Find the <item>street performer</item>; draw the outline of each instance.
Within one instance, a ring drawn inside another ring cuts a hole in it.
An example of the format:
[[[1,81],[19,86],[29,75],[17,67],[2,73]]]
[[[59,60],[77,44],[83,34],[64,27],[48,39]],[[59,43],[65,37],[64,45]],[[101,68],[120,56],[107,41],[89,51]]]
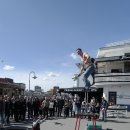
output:
[[[81,48],[78,48],[76,51],[78,55],[79,55],[82,62],[82,65],[80,69],[80,73],[78,74],[77,78],[80,77],[84,72],[83,80],[85,84],[85,87],[89,89],[91,85],[89,80],[88,79],[89,76],[92,75],[94,79],[94,75],[93,75],[95,71],[95,68],[94,63],[88,53],[84,52],[83,52]]]

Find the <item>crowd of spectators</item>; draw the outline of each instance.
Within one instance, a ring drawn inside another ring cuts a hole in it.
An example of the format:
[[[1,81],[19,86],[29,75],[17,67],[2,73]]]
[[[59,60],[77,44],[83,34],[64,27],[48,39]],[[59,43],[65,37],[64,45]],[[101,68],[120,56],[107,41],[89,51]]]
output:
[[[103,108],[103,102],[99,103],[98,100],[93,97],[89,103],[87,103],[85,99],[83,102],[80,98],[81,97],[75,97],[71,98],[67,97],[63,98],[62,96],[45,97],[41,98],[30,96],[31,97],[23,96],[9,97],[7,95],[3,96],[0,96],[0,112],[1,124],[9,124],[11,120],[13,120],[17,122],[23,121],[26,119],[30,119],[28,120],[35,119],[39,119],[37,118],[43,119],[43,118],[45,119],[49,117],[76,117],[74,116],[80,113],[86,113],[84,112],[91,113],[99,113],[102,106],[102,110]]]

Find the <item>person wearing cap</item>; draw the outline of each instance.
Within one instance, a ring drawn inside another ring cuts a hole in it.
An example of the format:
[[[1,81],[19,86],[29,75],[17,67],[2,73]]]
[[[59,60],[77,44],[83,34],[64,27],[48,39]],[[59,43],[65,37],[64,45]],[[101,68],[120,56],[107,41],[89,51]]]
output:
[[[89,76],[92,75],[92,77],[95,71],[94,61],[91,60],[91,58],[88,53],[84,52],[83,52],[81,48],[78,48],[76,51],[80,58],[82,62],[82,67],[80,69],[80,74],[79,72],[78,77],[82,75],[84,72],[83,82],[84,80],[85,86],[85,87],[90,88],[91,85],[89,80],[88,79]]]

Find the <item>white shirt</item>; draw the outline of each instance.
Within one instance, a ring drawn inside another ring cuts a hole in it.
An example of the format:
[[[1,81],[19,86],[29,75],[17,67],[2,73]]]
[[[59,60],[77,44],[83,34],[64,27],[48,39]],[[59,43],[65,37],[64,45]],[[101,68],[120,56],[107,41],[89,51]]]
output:
[[[84,69],[86,69],[92,64],[90,56],[89,57],[88,53],[83,52],[83,57],[80,56],[81,60],[83,63]]]
[[[54,102],[50,102],[49,104],[49,108],[53,108],[54,104]]]

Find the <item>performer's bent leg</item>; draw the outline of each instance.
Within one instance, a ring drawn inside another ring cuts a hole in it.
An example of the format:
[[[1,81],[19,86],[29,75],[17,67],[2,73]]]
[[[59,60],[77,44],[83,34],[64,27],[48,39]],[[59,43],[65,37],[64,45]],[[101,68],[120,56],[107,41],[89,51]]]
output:
[[[88,78],[94,71],[94,65],[92,65],[88,67],[84,75],[85,88],[86,87],[90,88],[88,87],[92,86],[90,84],[90,80],[89,82]]]
[[[87,78],[86,80],[84,76],[84,83],[86,88],[89,88],[91,85],[89,80]]]

